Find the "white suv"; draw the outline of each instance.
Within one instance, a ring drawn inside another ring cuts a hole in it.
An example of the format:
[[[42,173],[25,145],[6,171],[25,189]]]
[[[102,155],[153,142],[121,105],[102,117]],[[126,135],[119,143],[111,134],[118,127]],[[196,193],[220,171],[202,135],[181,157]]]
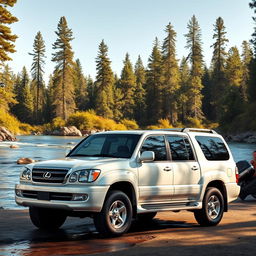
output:
[[[29,206],[30,217],[34,225],[43,229],[50,229],[59,228],[64,222],[67,216],[93,217],[96,228],[103,236],[112,236],[121,235],[129,230],[133,217],[144,221],[153,219],[157,212],[186,210],[193,211],[198,224],[206,226],[217,225],[221,220],[224,212],[228,210],[228,203],[235,200],[239,194],[240,188],[237,184],[237,174],[236,165],[229,149],[222,136],[211,130],[184,128],[171,130],[117,131],[97,133],[82,140],[64,159],[44,161],[28,165],[21,171],[20,182],[15,188],[17,205]]]

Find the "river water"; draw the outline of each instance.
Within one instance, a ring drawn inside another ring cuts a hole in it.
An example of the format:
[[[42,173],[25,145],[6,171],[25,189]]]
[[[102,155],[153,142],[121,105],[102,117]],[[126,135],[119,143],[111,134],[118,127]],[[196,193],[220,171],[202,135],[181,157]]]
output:
[[[17,205],[16,204],[14,198],[14,185],[19,182],[19,177],[21,165],[16,164],[17,159],[24,157],[28,157],[39,161],[59,158],[63,158],[72,147],[79,142],[83,138],[79,137],[46,136],[17,136],[19,142],[0,142],[0,208],[9,209],[25,209]],[[229,143],[235,161],[244,160],[250,160],[253,151],[256,150],[256,144],[234,143]],[[18,145],[19,148],[11,150],[10,145]]]

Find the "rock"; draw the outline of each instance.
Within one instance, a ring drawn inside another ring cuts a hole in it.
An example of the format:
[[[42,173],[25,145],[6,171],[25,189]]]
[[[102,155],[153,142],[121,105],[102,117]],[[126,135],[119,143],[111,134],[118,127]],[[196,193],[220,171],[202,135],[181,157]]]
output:
[[[30,158],[21,158],[17,160],[17,164],[29,164],[34,162],[36,161]]]
[[[15,149],[19,148],[19,146],[17,145],[12,145],[14,144],[10,145],[10,148]]]
[[[17,140],[13,134],[8,130],[4,127],[0,127],[0,141],[15,141]]]
[[[82,136],[82,134],[80,130],[79,130],[74,126],[71,126],[67,127],[62,127],[58,130],[55,130],[50,133],[50,135],[63,136]]]

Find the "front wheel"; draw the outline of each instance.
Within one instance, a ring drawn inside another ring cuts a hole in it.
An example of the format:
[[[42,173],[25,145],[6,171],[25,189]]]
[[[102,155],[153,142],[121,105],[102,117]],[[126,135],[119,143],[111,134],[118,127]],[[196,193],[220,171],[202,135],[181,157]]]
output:
[[[29,207],[29,210],[30,218],[33,224],[40,229],[48,230],[52,230],[57,229],[62,226],[62,225],[65,221],[67,217],[67,216],[63,211],[54,209],[50,209],[35,207]]]
[[[111,191],[107,196],[106,200],[100,213],[95,214],[94,219],[94,223],[96,228],[101,235],[105,237],[114,236],[119,236],[127,232],[131,226],[132,216],[132,206],[129,197],[124,193],[120,191]]]
[[[212,187],[206,188],[206,192],[203,201],[203,205],[202,209],[198,210],[197,209],[194,213],[195,218],[200,225],[203,226],[214,226],[218,224],[221,220],[223,216],[224,210],[224,201],[222,193],[216,188]]]

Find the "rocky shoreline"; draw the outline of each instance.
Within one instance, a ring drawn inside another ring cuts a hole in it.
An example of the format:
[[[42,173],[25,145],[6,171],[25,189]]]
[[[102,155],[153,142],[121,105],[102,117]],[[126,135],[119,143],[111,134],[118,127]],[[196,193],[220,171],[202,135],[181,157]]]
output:
[[[230,134],[228,135],[224,135],[225,140],[229,142],[237,142],[241,143],[256,144],[256,132],[251,132],[250,131],[246,132],[237,134],[230,135]]]
[[[3,141],[15,141],[17,140],[15,136],[7,129],[4,127],[0,127],[0,142]]]

